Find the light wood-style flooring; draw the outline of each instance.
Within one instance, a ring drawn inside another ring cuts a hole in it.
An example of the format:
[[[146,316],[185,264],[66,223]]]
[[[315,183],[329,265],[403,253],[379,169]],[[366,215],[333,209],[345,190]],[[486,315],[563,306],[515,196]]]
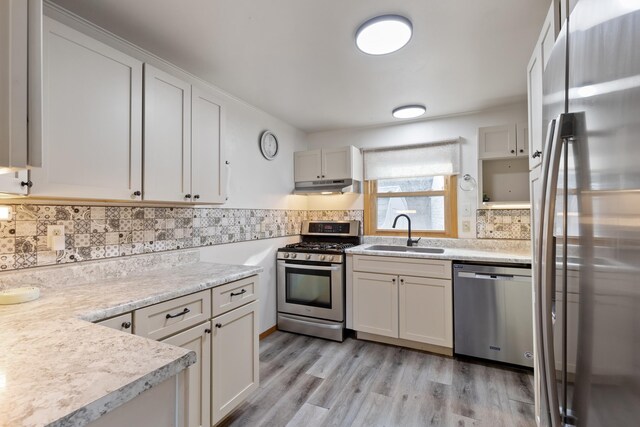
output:
[[[223,422],[223,426],[403,426],[440,426],[535,427],[533,397],[533,377],[531,372],[505,368],[479,362],[444,357],[412,350],[352,339],[339,343],[277,331],[260,342],[260,355],[261,383],[258,391]]]

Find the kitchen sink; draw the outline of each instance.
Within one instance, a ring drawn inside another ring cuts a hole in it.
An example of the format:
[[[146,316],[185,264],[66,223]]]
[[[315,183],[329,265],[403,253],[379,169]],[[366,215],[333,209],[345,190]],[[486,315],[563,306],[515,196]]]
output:
[[[444,249],[440,248],[413,247],[404,246],[382,245],[374,245],[364,249],[370,251],[382,251],[403,252],[426,253],[436,254],[440,254],[444,253]]]

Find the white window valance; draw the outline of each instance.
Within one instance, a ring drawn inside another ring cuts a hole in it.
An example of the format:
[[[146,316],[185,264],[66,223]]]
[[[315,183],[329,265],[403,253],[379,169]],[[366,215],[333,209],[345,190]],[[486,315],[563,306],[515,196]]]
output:
[[[459,138],[445,141],[396,147],[389,147],[364,151],[364,171],[366,180],[418,177],[424,176],[453,175],[459,174],[460,164],[460,143]]]

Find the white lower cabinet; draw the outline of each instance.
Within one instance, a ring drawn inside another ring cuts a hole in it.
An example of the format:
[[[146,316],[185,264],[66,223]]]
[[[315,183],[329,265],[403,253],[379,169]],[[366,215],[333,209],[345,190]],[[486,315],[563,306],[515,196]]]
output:
[[[212,358],[212,424],[216,424],[246,399],[248,395],[259,387],[259,378],[257,300],[251,303],[219,316],[213,319]]]
[[[352,285],[353,297],[352,303],[353,327],[358,332],[436,346],[451,349],[453,345],[453,321],[451,271],[451,261],[369,256],[356,256],[353,261]],[[407,271],[416,274],[417,270],[424,272],[422,276],[406,275]]]
[[[452,309],[452,293],[451,280],[405,276],[400,276],[399,297],[399,338],[414,341],[432,344],[450,348],[453,342]]]
[[[353,301],[354,329],[360,331],[388,337],[398,337],[398,305],[397,276],[393,275],[369,273],[355,272],[353,276]]]
[[[208,321],[161,341],[162,342],[194,351],[197,357],[196,363],[187,369],[187,379],[188,401],[187,405],[188,421],[188,427],[210,426],[211,361],[211,321]]]
[[[215,425],[241,404],[259,385],[259,358],[258,302],[256,298],[258,290],[258,275],[250,277],[139,309],[133,312],[136,334],[156,339],[162,342],[194,351],[197,357],[197,362],[186,370],[187,403],[185,409],[188,427],[207,427]],[[119,324],[114,319],[109,319],[113,325]],[[212,311],[216,317],[211,319]]]

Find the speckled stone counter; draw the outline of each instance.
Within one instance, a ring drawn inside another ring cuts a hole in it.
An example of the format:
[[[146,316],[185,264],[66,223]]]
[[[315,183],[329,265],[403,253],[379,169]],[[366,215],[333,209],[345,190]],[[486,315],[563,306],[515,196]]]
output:
[[[174,256],[132,257],[116,266],[106,263],[101,266],[97,263],[74,266],[77,270],[71,274],[63,268],[48,268],[25,273],[21,281],[18,273],[0,277],[0,287],[35,285],[41,286],[41,296],[38,300],[18,305],[0,306],[0,426],[81,426],[134,398],[146,390],[177,374],[195,362],[195,354],[190,351],[90,323],[146,306],[257,274],[263,270],[259,267],[218,264],[199,262],[194,252],[184,252]],[[41,279],[48,276],[50,280],[46,283]],[[99,281],[89,281],[98,275]]]
[[[463,239],[421,239],[417,247],[431,247],[444,249],[444,253],[428,253],[373,250],[367,250],[370,246],[380,245],[406,246],[406,239],[398,238],[375,237],[365,236],[363,245],[347,249],[347,254],[370,255],[411,258],[441,259],[450,260],[518,264],[531,264],[531,251],[529,241],[514,241]]]

